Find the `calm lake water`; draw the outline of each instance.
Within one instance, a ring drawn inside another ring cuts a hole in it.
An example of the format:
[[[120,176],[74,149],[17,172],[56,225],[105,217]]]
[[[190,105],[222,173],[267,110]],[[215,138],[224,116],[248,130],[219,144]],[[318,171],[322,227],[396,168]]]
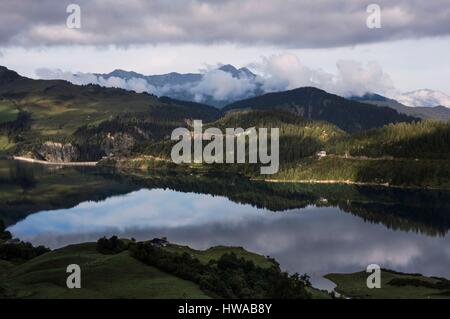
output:
[[[268,186],[241,180],[216,177],[168,176],[146,180],[119,177],[113,172],[99,171],[95,169],[51,168],[0,161],[0,196],[5,201],[0,207],[0,217],[6,221],[13,235],[23,240],[56,248],[70,244],[96,240],[100,237],[115,235],[142,240],[165,236],[172,242],[202,249],[217,245],[241,246],[248,250],[275,258],[285,271],[311,274],[314,286],[329,288],[333,285],[321,276],[331,272],[350,272],[362,270],[371,263],[399,271],[420,273],[450,278],[450,215],[448,193],[396,191],[338,186],[319,187],[295,185],[280,185]]]

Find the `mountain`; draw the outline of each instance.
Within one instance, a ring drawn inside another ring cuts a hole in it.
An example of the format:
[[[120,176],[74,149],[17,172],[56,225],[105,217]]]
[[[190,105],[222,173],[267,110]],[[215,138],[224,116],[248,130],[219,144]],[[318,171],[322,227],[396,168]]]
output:
[[[435,106],[440,105],[450,108],[450,96],[442,92],[428,89],[414,90],[416,91],[407,92],[402,94],[396,98],[399,102],[405,105],[416,107],[417,106],[431,107]]]
[[[190,84],[195,84],[203,80],[204,74],[200,73],[181,73],[173,72],[165,74],[155,75],[146,75],[132,71],[127,71],[119,69],[115,69],[114,71],[104,74],[94,74],[107,79],[111,77],[116,77],[128,80],[132,78],[137,78],[144,79],[151,85],[156,87],[181,85]],[[228,64],[215,69],[228,73],[235,78],[255,78],[256,76],[246,67],[238,69],[232,65]]]
[[[236,102],[228,105],[224,109],[225,112],[241,109],[283,109],[302,116],[308,119],[320,120],[329,122],[348,132],[356,132],[379,127],[390,123],[405,122],[411,122],[420,119],[399,113],[391,108],[385,107],[379,107],[372,105],[350,100],[344,98],[313,87],[304,87],[288,91],[270,93]]]
[[[162,98],[146,93],[137,93],[123,89],[102,87],[98,85],[91,85],[78,86],[62,80],[36,80],[20,76],[15,72],[1,66],[0,74],[0,152],[26,154],[30,152],[37,158],[56,161],[96,160],[110,153],[119,153],[128,151],[140,143],[157,140],[170,135],[173,129],[186,125],[186,119],[201,119],[205,121],[212,121],[220,117],[220,111],[216,108],[198,103],[175,100],[167,97]]]
[[[373,93],[367,93],[362,96],[356,96],[350,97],[350,99],[356,101],[380,106],[384,107],[388,107],[392,108],[401,113],[411,116],[417,117],[423,119],[430,119],[435,120],[446,121],[450,120],[450,108],[445,107],[440,105],[439,106],[429,107],[424,106],[420,107],[415,107],[407,106],[401,103],[396,100],[392,99]]]
[[[256,75],[249,70],[249,69],[244,67],[239,69],[235,68],[233,65],[227,64],[228,65],[224,65],[218,68],[218,70],[220,70],[230,74],[235,78],[240,78],[238,79],[247,78],[256,78]]]
[[[10,70],[3,66],[0,66],[0,85],[6,84],[19,78],[20,78],[20,75],[14,71]]]
[[[238,69],[232,65],[226,64],[216,69],[206,73],[187,73],[183,74],[174,72],[158,75],[146,75],[131,71],[126,71],[118,69],[106,74],[94,74],[105,79],[115,77],[126,80],[134,79],[143,79],[150,85],[154,87],[155,93],[160,96],[167,96],[175,99],[196,102],[200,101],[205,104],[221,107],[234,101],[252,96],[262,94],[261,86],[257,84],[254,90],[229,98],[218,98],[211,94],[198,89],[199,86],[212,85],[210,75],[215,72],[220,71],[230,75],[233,79],[240,80],[252,80],[256,79],[256,75],[247,68],[243,67]]]
[[[172,86],[189,84],[198,83],[202,78],[202,74],[192,73],[182,74],[174,72],[169,73],[160,75],[144,75],[136,72],[118,69],[106,74],[95,74],[107,79],[111,77],[117,77],[122,79],[129,80],[133,78],[144,79],[151,85],[158,87],[166,86],[167,85]]]

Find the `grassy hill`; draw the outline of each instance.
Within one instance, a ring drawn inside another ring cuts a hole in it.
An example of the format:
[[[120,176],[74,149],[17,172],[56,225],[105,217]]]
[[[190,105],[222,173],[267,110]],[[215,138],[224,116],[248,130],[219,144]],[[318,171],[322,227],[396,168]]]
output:
[[[72,245],[49,252],[43,252],[38,256],[23,262],[4,259],[5,244],[0,243],[0,298],[116,298],[168,298],[175,299],[224,297],[233,295],[247,298],[256,293],[269,296],[310,298],[313,292],[315,297],[328,298],[328,294],[309,286],[306,291],[304,283],[299,278],[282,273],[275,261],[246,251],[240,247],[213,247],[204,251],[194,250],[188,247],[171,244],[164,247],[153,245],[147,242],[136,242],[128,240],[121,240],[114,237],[101,239],[96,243],[87,243]],[[68,289],[66,285],[67,274],[66,267],[71,264],[78,264],[81,269],[81,289]]]
[[[337,285],[336,291],[346,297],[354,298],[371,299],[450,299],[450,281],[443,278],[423,276],[419,274],[414,274],[402,273],[385,269],[381,269],[381,288],[377,289],[371,289],[367,288],[366,281],[369,274],[364,271],[348,274],[328,274],[324,277],[338,284]]]
[[[179,101],[166,98],[161,98],[145,93],[140,94],[122,89],[106,88],[95,85],[77,86],[65,81],[57,80],[35,80],[23,77],[12,71],[0,66],[0,137],[4,140],[7,135],[10,143],[16,144],[20,149],[29,150],[43,142],[49,141],[78,142],[72,136],[81,128],[94,128],[103,123],[120,119],[124,125],[135,119],[142,119],[147,125],[142,128],[135,122],[130,124],[142,139],[148,138],[155,132],[159,132],[162,127],[177,127],[185,125],[185,119],[193,118],[211,121],[219,116],[220,111],[212,107],[196,103]],[[20,114],[28,114],[26,121],[17,122]],[[10,145],[5,146],[3,142],[0,151],[11,149]]]
[[[47,253],[18,266],[3,261],[2,270],[0,277],[0,295],[11,298],[139,298],[209,298],[196,284],[161,271],[154,267],[146,265],[130,256],[128,251],[113,255],[105,255],[96,251],[96,243],[87,243],[70,246]],[[68,289],[66,285],[67,274],[66,267],[70,264],[78,264],[82,270],[82,289]]]
[[[381,127],[389,123],[408,122],[418,119],[400,113],[390,108],[386,107],[379,107],[350,100],[331,94],[319,89],[311,87],[304,87],[288,91],[265,94],[257,97],[244,100],[233,103],[225,107],[223,111],[229,111],[237,109],[283,109],[302,116],[309,119],[326,121],[335,125],[347,132],[358,132],[373,128]]]

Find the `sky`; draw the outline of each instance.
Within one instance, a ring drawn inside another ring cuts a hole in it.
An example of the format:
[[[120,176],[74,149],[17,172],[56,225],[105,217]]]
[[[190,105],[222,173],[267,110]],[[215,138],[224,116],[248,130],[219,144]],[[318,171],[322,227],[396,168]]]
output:
[[[39,77],[38,69],[61,70],[67,72],[106,73],[118,68],[148,74],[159,74],[169,72],[195,72],[207,70],[216,65],[229,63],[239,67],[246,66],[269,77],[290,81],[291,86],[305,84],[318,77],[323,88],[340,93],[368,90],[380,93],[403,92],[426,88],[450,94],[450,1],[390,0],[367,1],[351,0],[296,1],[292,0],[273,1],[265,0],[170,0],[133,0],[125,1],[114,0],[30,1],[2,0],[0,4],[0,64],[33,78]],[[65,12],[70,3],[78,4],[81,11],[80,17],[81,29],[69,29],[66,22],[73,12]],[[373,11],[367,12],[368,5],[374,3],[380,7],[380,28],[368,28],[367,21],[373,17]]]

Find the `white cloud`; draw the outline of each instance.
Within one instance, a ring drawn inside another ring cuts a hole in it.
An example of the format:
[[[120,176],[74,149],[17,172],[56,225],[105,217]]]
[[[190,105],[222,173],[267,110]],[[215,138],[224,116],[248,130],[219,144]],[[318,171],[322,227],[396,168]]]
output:
[[[263,57],[260,62],[251,64],[250,67],[259,74],[256,78],[234,77],[229,73],[210,67],[204,70],[202,81],[178,85],[167,85],[155,87],[142,78],[136,78],[124,79],[114,76],[106,78],[89,73],[78,73],[74,74],[57,69],[53,70],[45,68],[36,70],[37,77],[45,79],[63,79],[78,85],[83,85],[91,83],[107,87],[114,87],[141,92],[147,92],[161,96],[176,93],[183,93],[191,95],[197,102],[202,102],[211,97],[217,101],[242,99],[252,95],[257,89],[265,92],[282,91],[307,86],[314,86],[342,96],[361,95],[367,92],[392,95],[395,90],[391,79],[376,62],[370,62],[365,65],[352,60],[341,60],[337,62],[336,74],[305,66],[296,55],[287,53]]]
[[[359,96],[368,92],[372,92],[380,94],[388,94],[394,90],[394,85],[389,75],[384,72],[379,64],[375,62],[370,62],[365,65],[363,65],[355,61],[347,60],[339,60],[337,64],[338,73],[334,81],[334,89],[330,89],[343,96],[349,96],[354,95]]]
[[[417,90],[400,94],[392,96],[401,103],[408,106],[421,106],[432,107],[440,105],[445,106],[450,108],[450,96],[444,93],[439,91],[435,91],[427,89],[420,89],[422,90]]]
[[[313,69],[304,65],[296,55],[287,53],[272,56],[268,58],[263,58],[262,63],[252,65],[262,73],[264,77],[263,86],[265,91],[277,91],[298,88],[296,87],[311,86],[320,88],[332,93],[344,96],[361,95],[368,92],[373,92],[381,94],[387,94],[394,90],[394,85],[389,75],[384,72],[379,64],[375,62],[370,62],[365,65],[352,60],[339,60],[336,64],[336,73],[332,73],[326,72],[320,69]]]
[[[128,79],[128,80],[117,77],[112,77],[106,78],[89,73],[80,73],[80,72],[73,74],[69,72],[58,69],[41,68],[36,70],[36,75],[42,79],[60,79],[65,80],[77,85],[97,84],[106,87],[122,88],[127,90],[131,90],[139,93],[146,92],[156,94],[157,92],[156,88],[143,79],[135,78]]]
[[[213,70],[206,73],[198,84],[191,88],[190,92],[194,95],[196,100],[200,102],[204,100],[206,96],[211,96],[216,100],[232,100],[245,97],[252,93],[256,88],[257,84],[254,79],[246,78],[236,78],[226,72],[219,70]]]
[[[289,53],[285,53],[262,58],[262,62],[252,65],[261,72],[264,79],[263,84],[264,91],[268,92],[284,90],[305,86],[322,86],[327,82],[331,80],[331,75],[325,73],[320,70],[313,70],[303,65],[297,56]]]

